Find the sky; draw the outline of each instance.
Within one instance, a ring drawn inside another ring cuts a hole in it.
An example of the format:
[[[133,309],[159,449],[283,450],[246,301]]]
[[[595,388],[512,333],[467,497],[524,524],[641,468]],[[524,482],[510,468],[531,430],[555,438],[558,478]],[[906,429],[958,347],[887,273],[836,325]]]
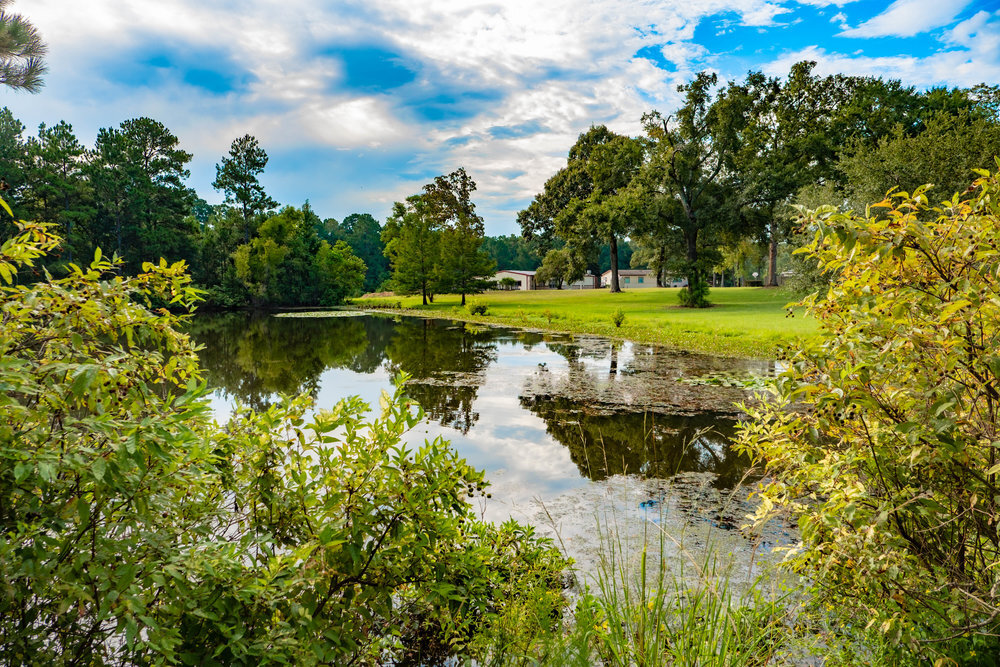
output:
[[[678,86],[705,69],[725,80],[742,79],[751,69],[782,77],[799,60],[816,60],[819,75],[838,72],[896,78],[919,88],[1000,83],[1000,0],[897,0],[891,3],[856,0],[284,0],[17,0],[10,9],[31,19],[49,45],[47,84],[39,95],[0,90],[0,101],[34,133],[39,123],[70,122],[83,143],[92,145],[99,129],[145,115],[165,124],[193,156],[189,185],[211,204],[223,199],[211,186],[216,166],[236,137],[252,133],[271,157],[261,180],[270,195],[283,204],[302,205],[307,199],[323,219],[367,211],[383,221],[393,205],[439,175],[464,167],[478,184],[475,200],[489,235],[517,233],[516,215],[561,165],[578,135],[595,123],[636,136],[644,111],[672,112],[679,104]]]

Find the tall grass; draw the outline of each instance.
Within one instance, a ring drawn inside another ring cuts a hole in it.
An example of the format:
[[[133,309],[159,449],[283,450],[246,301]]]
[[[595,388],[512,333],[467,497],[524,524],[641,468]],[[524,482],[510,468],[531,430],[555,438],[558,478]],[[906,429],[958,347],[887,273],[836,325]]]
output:
[[[500,617],[485,635],[475,664],[494,667],[559,666],[649,667],[664,666],[748,666],[784,663],[789,654],[794,616],[798,610],[795,594],[785,591],[773,573],[765,570],[751,578],[747,572],[735,572],[733,565],[711,542],[697,552],[686,547],[683,536],[670,535],[662,526],[647,521],[639,537],[619,527],[617,515],[597,523],[600,543],[596,572],[591,573],[589,584],[576,592],[573,613],[565,619],[553,619],[550,606],[527,604]],[[681,553],[679,561],[664,556],[668,553]]]
[[[646,533],[639,553],[616,532],[603,532],[601,559],[597,574],[597,587],[590,600],[599,622],[593,650],[602,665],[617,667],[653,667],[662,665],[766,665],[781,651],[786,641],[790,603],[788,593],[779,593],[761,575],[741,594],[735,593],[736,583],[731,578],[731,564],[724,562],[710,545],[700,557],[693,555],[678,541],[657,526],[648,524],[655,533],[652,538]],[[661,557],[669,540],[684,553],[678,568],[672,571],[669,563]],[[651,559],[651,548],[657,551]]]

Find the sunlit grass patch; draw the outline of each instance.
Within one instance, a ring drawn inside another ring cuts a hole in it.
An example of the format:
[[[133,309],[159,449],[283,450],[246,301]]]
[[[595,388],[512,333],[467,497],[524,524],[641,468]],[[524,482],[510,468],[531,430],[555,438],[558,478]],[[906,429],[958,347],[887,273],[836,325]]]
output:
[[[685,350],[733,357],[774,358],[780,346],[793,346],[816,332],[815,322],[800,315],[789,317],[785,305],[798,299],[783,290],[756,288],[717,288],[710,293],[713,307],[704,309],[686,309],[678,306],[677,289],[650,289],[611,294],[605,290],[556,290],[489,292],[478,297],[478,301],[487,305],[487,315],[474,315],[461,307],[458,295],[437,295],[433,304],[421,305],[420,296],[361,299],[354,302],[361,307],[383,307],[388,303],[406,310],[461,319],[577,333],[585,333],[665,345]],[[614,324],[613,316],[619,309],[624,316],[620,328]]]

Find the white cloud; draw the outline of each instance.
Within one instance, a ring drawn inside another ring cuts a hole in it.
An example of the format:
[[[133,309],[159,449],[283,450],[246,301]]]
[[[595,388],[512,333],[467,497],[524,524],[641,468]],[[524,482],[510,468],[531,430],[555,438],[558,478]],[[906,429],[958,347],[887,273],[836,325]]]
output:
[[[790,53],[764,67],[764,71],[772,75],[786,75],[791,65],[802,60],[812,60],[817,62],[816,73],[820,75],[840,73],[862,76],[880,76],[884,78],[899,79],[910,85],[922,88],[944,85],[969,87],[985,81],[990,82],[1000,80],[1000,44],[996,32],[984,35],[977,44],[993,46],[993,50],[984,52],[977,50],[951,50],[935,52],[923,57],[909,56],[877,57],[854,56],[828,52],[824,49],[816,46]]]
[[[844,30],[840,36],[865,38],[895,36],[907,37],[939,28],[950,24],[970,0],[895,0],[884,12],[872,18],[853,29]]]

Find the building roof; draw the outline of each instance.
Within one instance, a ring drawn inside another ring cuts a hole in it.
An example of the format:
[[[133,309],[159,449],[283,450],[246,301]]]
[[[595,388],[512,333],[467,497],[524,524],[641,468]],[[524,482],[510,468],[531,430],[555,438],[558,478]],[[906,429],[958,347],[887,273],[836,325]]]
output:
[[[502,273],[511,273],[523,275],[527,275],[532,276],[536,274],[536,270],[522,270],[505,269],[497,271],[497,274]]]

